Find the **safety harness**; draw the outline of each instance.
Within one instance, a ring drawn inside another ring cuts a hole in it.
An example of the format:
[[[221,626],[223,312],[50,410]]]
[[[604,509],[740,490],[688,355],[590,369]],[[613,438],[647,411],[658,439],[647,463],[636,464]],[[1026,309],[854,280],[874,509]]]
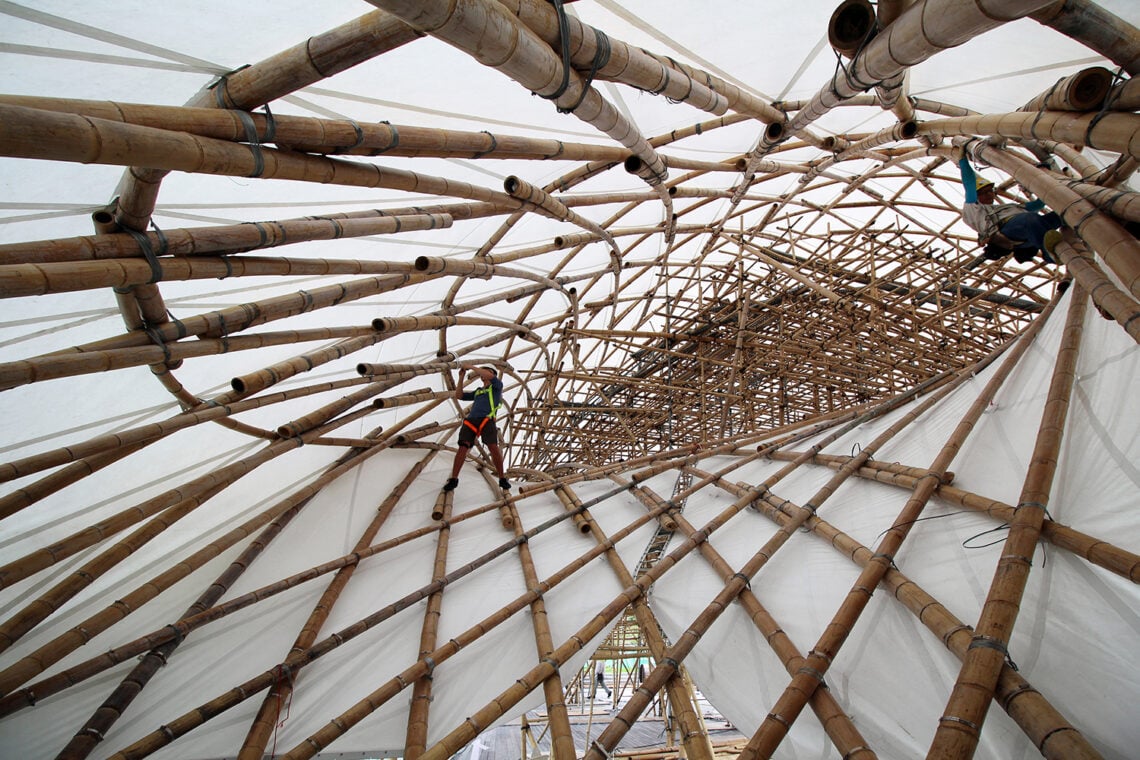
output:
[[[477,397],[484,394],[488,394],[488,399],[490,411],[488,415],[482,418],[477,426],[467,419],[464,419],[463,424],[474,432],[476,439],[480,436],[484,428],[489,420],[493,420],[502,404],[495,399],[492,386],[487,386],[474,391],[474,396]]]

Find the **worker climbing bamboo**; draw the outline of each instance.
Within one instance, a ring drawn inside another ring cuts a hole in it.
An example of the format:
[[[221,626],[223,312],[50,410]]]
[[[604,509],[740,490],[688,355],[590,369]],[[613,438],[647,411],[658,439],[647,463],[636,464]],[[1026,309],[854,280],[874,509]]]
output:
[[[511,489],[511,483],[505,476],[503,459],[498,442],[498,436],[495,420],[497,412],[502,405],[502,383],[495,368],[464,363],[460,365],[455,394],[456,398],[463,401],[474,401],[460,428],[457,451],[454,460],[451,475],[443,487],[443,491],[453,491],[458,485],[458,476],[470,448],[479,437],[489,450],[499,478],[498,484],[503,490]],[[484,384],[476,391],[464,391],[468,370],[479,377]]]
[[[976,175],[963,149],[959,149],[958,163],[966,198],[962,210],[962,219],[978,233],[979,241],[984,247],[984,259],[997,260],[1011,253],[1018,262],[1028,262],[1040,251],[1044,260],[1049,263],[1055,263],[1053,249],[1061,235],[1058,229],[1061,225],[1061,218],[1054,212],[1043,214],[1036,213],[1045,206],[1039,198],[1024,204],[996,203],[996,190],[992,181]]]

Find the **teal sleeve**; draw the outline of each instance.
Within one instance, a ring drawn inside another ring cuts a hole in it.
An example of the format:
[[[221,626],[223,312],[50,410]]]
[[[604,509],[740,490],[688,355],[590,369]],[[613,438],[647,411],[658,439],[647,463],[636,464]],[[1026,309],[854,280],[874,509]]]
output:
[[[966,198],[966,203],[977,203],[976,176],[967,158],[963,157],[958,163]]]
[[[1023,207],[1028,211],[1035,212],[1040,210],[1044,208],[1045,204],[1041,199],[1036,199],[1029,202]]]

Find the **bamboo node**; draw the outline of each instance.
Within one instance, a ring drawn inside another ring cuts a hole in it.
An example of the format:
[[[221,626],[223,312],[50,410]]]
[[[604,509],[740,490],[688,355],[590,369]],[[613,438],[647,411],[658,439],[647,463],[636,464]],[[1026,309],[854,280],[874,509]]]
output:
[[[775,713],[769,713],[766,717],[766,719],[770,719],[781,724],[790,729],[790,723],[784,718],[782,716]]]
[[[1038,502],[1028,501],[1021,501],[1015,508],[1015,510],[1019,510],[1023,507],[1035,507],[1047,512],[1047,506]]]
[[[805,674],[817,681],[822,683],[824,679],[823,673],[813,668],[807,666],[803,666],[797,670],[797,674]]]

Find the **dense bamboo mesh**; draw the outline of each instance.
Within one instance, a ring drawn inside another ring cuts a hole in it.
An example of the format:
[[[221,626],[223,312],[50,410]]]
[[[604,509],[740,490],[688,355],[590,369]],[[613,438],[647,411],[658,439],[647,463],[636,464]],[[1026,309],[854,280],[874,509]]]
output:
[[[4,55],[97,61],[115,76],[75,75],[75,87],[0,94],[0,156],[23,195],[6,199],[0,233],[0,399],[8,400],[0,461],[0,734],[57,758],[179,756],[312,758],[336,753],[447,760],[505,721],[521,720],[529,750],[557,760],[770,758],[792,753],[869,760],[929,741],[929,758],[969,758],[1000,742],[983,727],[992,701],[1023,735],[1008,755],[1036,749],[1046,758],[1112,757],[1129,726],[1114,714],[1091,720],[1063,684],[1120,695],[1082,671],[1082,648],[1134,650],[1137,642],[1083,640],[1019,672],[1013,659],[1040,575],[1078,567],[1087,607],[1115,615],[1110,597],[1140,584],[1140,541],[1072,510],[1062,470],[1136,420],[1098,418],[1102,381],[1140,351],[1140,30],[1088,0],[846,0],[810,23],[811,37],[790,67],[768,55],[766,29],[748,29],[757,70],[722,71],[739,29],[713,7],[721,49],[690,50],[661,17],[638,18],[619,3],[530,0],[368,0],[376,10],[285,40],[266,26],[243,32],[279,51],[240,68],[241,45],[218,64],[115,33],[139,58],[8,43]],[[961,155],[995,184],[999,203],[1040,199],[1064,222],[1050,262],[988,257],[962,216]],[[1009,98],[954,99],[1007,73],[986,70],[977,83],[922,80],[925,67],[1032,21],[1034,30],[1084,46],[1088,53],[1018,71],[1037,84]],[[973,445],[1014,414],[1004,399],[1039,381],[1040,427],[1027,435],[1026,470],[980,480]],[[916,542],[961,543],[932,513],[951,510],[1008,532],[991,553],[966,563],[994,579],[930,578]],[[504,385],[495,422],[499,445],[457,446],[472,399],[473,367],[492,367]],[[860,700],[888,688],[938,704],[922,722]],[[119,185],[49,190],[29,166],[93,177],[122,170]],[[818,581],[840,589],[806,621],[789,619],[787,597]],[[855,641],[930,679],[858,671]],[[8,4],[21,23],[110,35],[80,20]],[[666,718],[659,747],[627,750],[640,719]],[[123,93],[134,69],[170,77],[170,90]],[[849,493],[872,487],[887,506],[870,523]],[[731,648],[754,641],[768,671],[740,669]],[[1082,338],[1095,330],[1132,338],[1110,357]],[[744,716],[730,742],[709,727],[708,711]],[[807,544],[852,570],[821,581]],[[762,683],[771,700],[717,705],[727,685],[744,694]],[[598,662],[614,674],[612,703],[590,696]],[[756,72],[779,65],[791,75],[778,100]],[[913,625],[910,641],[881,632],[884,611]],[[1065,559],[1061,570],[1032,567],[1038,542]],[[459,487],[440,491],[460,451]],[[1128,473],[1127,451],[1103,454]],[[216,641],[233,642],[233,658],[215,655]],[[1072,600],[1041,598],[1056,613]]]

